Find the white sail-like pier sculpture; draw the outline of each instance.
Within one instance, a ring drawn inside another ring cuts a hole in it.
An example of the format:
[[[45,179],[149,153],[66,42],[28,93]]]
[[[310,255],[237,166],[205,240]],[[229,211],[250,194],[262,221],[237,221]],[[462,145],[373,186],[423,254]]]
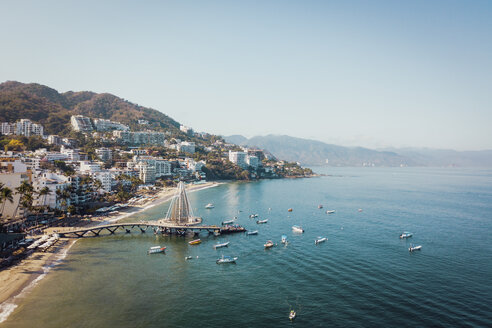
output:
[[[194,225],[198,224],[202,222],[201,218],[195,216],[191,207],[185,190],[185,186],[183,182],[179,182],[178,189],[176,193],[173,197],[165,218],[161,220],[163,223],[177,225],[177,226]]]

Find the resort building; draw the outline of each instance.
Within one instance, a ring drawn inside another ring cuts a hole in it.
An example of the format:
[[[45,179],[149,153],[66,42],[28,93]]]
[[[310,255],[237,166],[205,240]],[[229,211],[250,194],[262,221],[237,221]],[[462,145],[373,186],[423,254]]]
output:
[[[100,159],[105,162],[108,162],[112,160],[112,150],[108,148],[99,148],[95,150],[96,154],[99,158]]]
[[[189,142],[183,141],[185,142],[180,142],[177,146],[177,150],[180,152],[191,153],[191,154],[195,153],[195,143],[193,142]]]
[[[118,143],[122,144],[137,145],[164,145],[165,141],[165,134],[160,132],[144,131],[140,132],[118,131],[113,131],[113,135]]]
[[[247,154],[244,152],[233,151],[229,151],[229,161],[241,167],[242,168],[246,168],[248,167],[248,163],[246,162],[246,158]]]
[[[125,125],[118,122],[114,122],[110,120],[106,119],[94,119],[94,125],[96,130],[99,131],[106,131],[115,130],[128,131],[129,127]]]
[[[88,132],[93,131],[93,126],[91,121],[90,118],[80,115],[75,115],[71,116],[71,123],[72,127],[75,131],[82,132]]]

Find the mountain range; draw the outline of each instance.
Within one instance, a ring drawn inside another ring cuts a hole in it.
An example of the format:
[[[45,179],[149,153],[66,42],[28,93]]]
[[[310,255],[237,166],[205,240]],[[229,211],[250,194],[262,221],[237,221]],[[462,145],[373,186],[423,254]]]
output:
[[[276,157],[291,161],[299,162],[303,165],[353,166],[424,166],[447,167],[455,166],[460,167],[492,167],[492,150],[476,151],[464,151],[429,149],[424,148],[384,149],[374,150],[361,147],[346,147],[329,144],[319,141],[299,138],[283,135],[256,136],[249,139],[241,135],[234,135],[224,137],[227,142],[245,146],[267,149]]]

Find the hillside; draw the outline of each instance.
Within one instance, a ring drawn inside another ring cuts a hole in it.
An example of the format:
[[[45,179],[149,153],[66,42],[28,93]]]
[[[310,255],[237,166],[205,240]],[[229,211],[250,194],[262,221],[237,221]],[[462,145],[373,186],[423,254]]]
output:
[[[282,135],[269,135],[265,136],[258,136],[248,139],[241,136],[224,137],[227,142],[240,142],[240,144],[267,149],[275,156],[286,160],[299,162],[304,165],[354,166],[372,165],[379,166],[389,166],[414,165],[415,163],[408,158],[389,151],[377,151],[359,147],[351,148],[327,144],[319,141],[298,138]]]
[[[137,105],[123,99],[107,93],[99,94],[85,91],[79,92],[70,91],[65,93],[61,93],[49,87],[34,83],[28,84],[12,81],[0,84],[0,121],[13,122],[22,118],[27,118],[43,125],[47,134],[67,134],[70,130],[70,116],[77,114],[88,116],[92,118],[102,118],[117,121],[135,128],[137,119],[144,119],[150,122],[150,127],[158,130],[164,129],[179,133],[179,123],[159,111]]]

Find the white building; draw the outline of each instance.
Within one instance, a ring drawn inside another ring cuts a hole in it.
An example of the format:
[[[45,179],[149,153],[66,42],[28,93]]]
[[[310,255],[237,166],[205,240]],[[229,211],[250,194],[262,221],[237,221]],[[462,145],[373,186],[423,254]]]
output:
[[[90,118],[82,116],[83,115],[74,115],[72,116],[71,117],[71,123],[72,127],[75,131],[84,132],[89,132],[93,130],[93,126],[91,121]]]
[[[74,149],[66,148],[63,146],[62,145],[60,152],[61,153],[66,155],[68,160],[73,161],[80,161],[81,159],[78,149]]]
[[[156,171],[155,167],[150,165],[145,162],[140,162],[138,163],[139,171],[139,176],[140,180],[142,180],[144,184],[152,184],[155,182],[156,176]]]
[[[246,163],[250,166],[256,169],[259,165],[260,164],[259,159],[257,156],[253,156],[247,155],[246,158]]]
[[[246,159],[247,154],[244,152],[233,151],[229,151],[229,161],[230,161],[239,166],[242,168],[247,168],[248,166]]]
[[[193,154],[195,151],[195,144],[194,142],[190,142],[182,141],[184,142],[180,142],[177,146],[177,150],[181,152],[189,153]]]
[[[54,209],[54,208],[61,209],[62,207],[62,200],[57,194],[57,190],[63,190],[71,186],[71,182],[70,182],[68,177],[64,176],[64,175],[51,172],[44,172],[34,180],[33,178],[33,187],[37,192],[46,187],[51,191],[46,195],[39,195],[32,204],[38,206],[48,206]],[[69,199],[66,200],[69,206]]]
[[[61,145],[62,143],[62,138],[57,135],[49,135],[47,139],[49,144],[56,145]]]
[[[20,172],[21,173],[0,173],[0,183],[12,190],[13,194],[13,204],[6,200],[5,204],[2,204],[3,209],[2,218],[11,217],[22,217],[26,213],[20,204],[19,204],[21,196],[20,194],[16,193],[15,188],[19,187],[23,181],[29,181],[29,176],[25,171],[24,173]]]
[[[100,172],[101,170],[100,164],[98,163],[93,162],[89,161],[81,161],[80,164],[80,172],[84,173],[88,173],[92,174],[93,173]]]
[[[114,122],[110,120],[106,119],[94,119],[94,125],[97,131],[106,131],[115,130],[128,131],[129,127],[125,125],[118,122]]]
[[[98,172],[92,174],[92,177],[100,181],[102,185],[102,189],[106,192],[110,192],[111,190],[113,177],[111,172],[107,170],[102,171]]]
[[[68,155],[66,154],[55,152],[46,152],[44,158],[49,161],[51,162],[57,160],[64,160],[62,161],[68,160]]]
[[[10,123],[6,122],[2,122],[1,124],[0,122],[0,133],[3,135],[9,135],[14,134],[16,129],[15,128],[15,124]]]
[[[134,156],[133,161],[127,162],[127,169],[140,169],[139,167],[140,163],[144,163],[155,168],[155,178],[172,175],[171,167],[171,163],[168,161],[150,156]]]
[[[193,129],[189,127],[182,125],[180,125],[180,130],[185,133],[189,135],[192,135],[193,133]]]
[[[96,154],[102,161],[107,162],[112,160],[112,150],[108,148],[99,148],[95,150],[96,152]]]
[[[113,131],[113,136],[117,139],[116,141],[120,143],[126,144],[137,145],[164,145],[165,141],[165,134],[160,132],[146,131],[137,132],[121,131]]]

